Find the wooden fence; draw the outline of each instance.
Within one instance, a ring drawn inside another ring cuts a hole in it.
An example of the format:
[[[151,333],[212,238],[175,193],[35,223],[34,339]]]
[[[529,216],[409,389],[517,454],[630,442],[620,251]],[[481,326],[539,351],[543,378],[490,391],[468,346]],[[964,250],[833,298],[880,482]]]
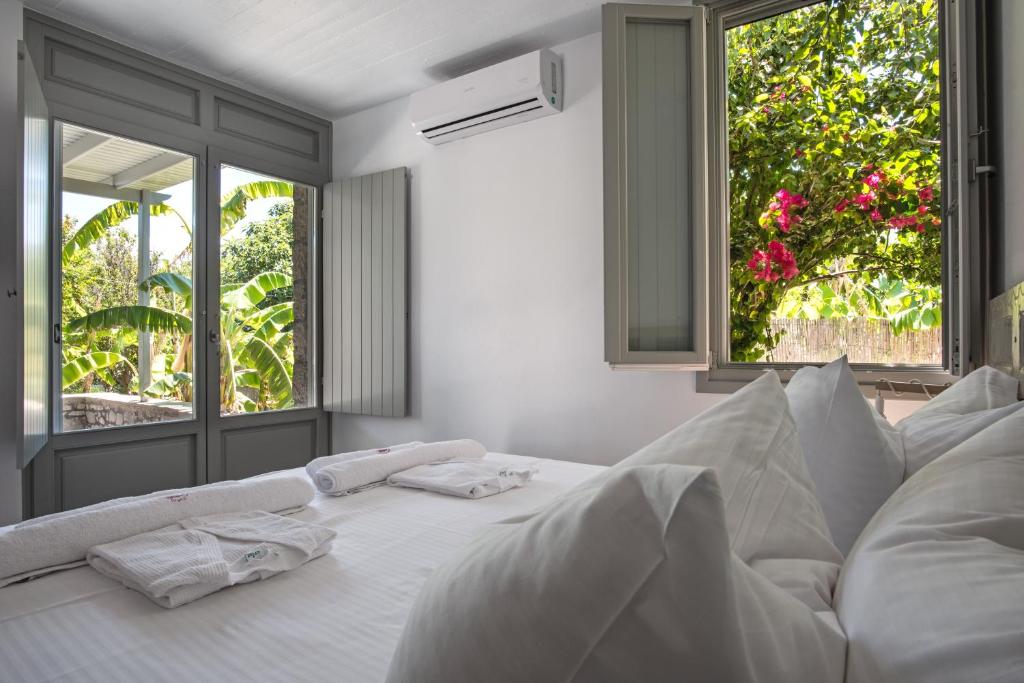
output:
[[[846,353],[852,363],[891,364],[907,363],[942,365],[942,328],[907,331],[898,335],[893,335],[888,321],[863,318],[840,319],[776,319],[772,321],[772,332],[784,332],[781,342],[764,360],[774,362],[828,362]]]

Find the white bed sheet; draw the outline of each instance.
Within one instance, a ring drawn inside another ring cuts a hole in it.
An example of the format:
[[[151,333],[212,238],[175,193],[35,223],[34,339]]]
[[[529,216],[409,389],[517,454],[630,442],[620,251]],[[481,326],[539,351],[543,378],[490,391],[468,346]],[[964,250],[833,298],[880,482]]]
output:
[[[333,498],[320,495],[297,518],[326,525],[339,531],[329,555],[269,580],[230,588],[174,610],[165,610],[86,566],[0,589],[0,679],[7,681],[293,681],[322,680],[368,682],[383,680],[394,649],[417,592],[432,570],[471,538],[480,526],[530,511],[605,468],[599,466],[540,459],[540,470],[530,485],[480,500],[455,498],[417,490],[381,487],[348,497]],[[531,459],[502,454],[488,454],[488,459],[517,464]]]

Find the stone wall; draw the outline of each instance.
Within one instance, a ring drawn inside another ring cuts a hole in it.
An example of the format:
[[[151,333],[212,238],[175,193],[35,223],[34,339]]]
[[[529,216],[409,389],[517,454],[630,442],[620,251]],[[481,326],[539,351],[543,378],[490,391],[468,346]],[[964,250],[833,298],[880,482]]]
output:
[[[187,419],[191,417],[192,409],[190,404],[174,401],[151,399],[146,402],[139,402],[138,397],[112,393],[67,394],[63,398],[63,431],[71,431]]]

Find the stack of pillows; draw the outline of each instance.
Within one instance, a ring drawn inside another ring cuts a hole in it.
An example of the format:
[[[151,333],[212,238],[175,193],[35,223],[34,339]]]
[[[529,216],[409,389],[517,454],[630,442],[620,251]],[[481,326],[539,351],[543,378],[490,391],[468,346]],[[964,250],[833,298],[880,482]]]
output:
[[[1024,680],[1024,618],[1000,603],[997,595],[1024,597],[1024,419],[1015,379],[988,368],[976,371],[893,428],[865,402],[845,357],[824,367],[800,369],[785,390],[775,372],[770,373],[537,512],[493,526],[432,575],[418,597],[391,665],[388,681],[620,681],[624,680],[817,681]],[[991,569],[993,556],[1001,580],[979,597],[960,595],[944,602],[941,586],[969,580],[965,566],[980,574]],[[957,534],[976,541],[948,576],[934,566],[950,549],[938,541]],[[968,612],[995,613],[994,633],[958,623],[949,612],[976,597]],[[952,648],[929,636],[926,628],[941,619]],[[983,467],[1004,481],[981,481],[970,467]],[[971,645],[989,643],[982,655],[972,656]],[[916,580],[935,590],[934,594],[915,589]],[[1001,554],[993,545],[1019,549]]]

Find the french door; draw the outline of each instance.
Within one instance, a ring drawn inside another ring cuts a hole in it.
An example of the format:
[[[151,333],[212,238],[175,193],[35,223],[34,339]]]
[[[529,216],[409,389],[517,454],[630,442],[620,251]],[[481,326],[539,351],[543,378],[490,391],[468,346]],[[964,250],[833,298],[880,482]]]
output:
[[[301,466],[327,447],[328,423],[319,401],[318,317],[319,267],[317,240],[319,193],[312,180],[279,175],[257,161],[211,148],[208,158],[209,196],[221,199],[207,204],[208,283],[205,301],[209,329],[205,341],[207,364],[206,400],[207,470],[209,480],[235,479],[277,469]]]
[[[318,327],[319,253],[317,240],[319,191],[316,178],[274,168],[262,161],[121,123],[113,133],[100,118],[74,111],[75,120],[54,120],[53,224],[51,320],[53,328],[51,426],[49,442],[32,462],[30,515],[74,508],[112,498],[247,476],[303,464],[327,449],[328,422],[320,404]]]

